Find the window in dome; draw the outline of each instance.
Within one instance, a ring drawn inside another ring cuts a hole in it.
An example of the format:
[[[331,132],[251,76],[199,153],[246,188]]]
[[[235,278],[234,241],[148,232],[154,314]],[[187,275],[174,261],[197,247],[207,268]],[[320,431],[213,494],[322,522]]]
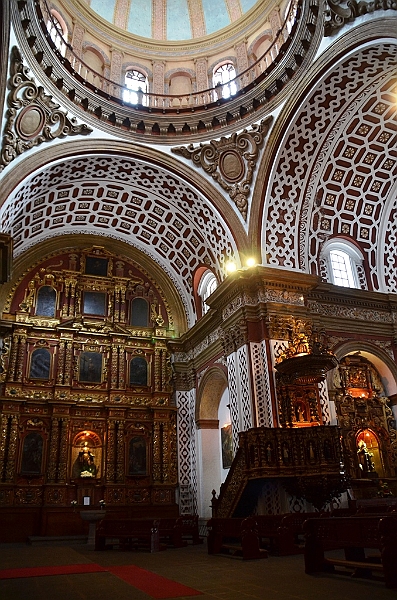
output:
[[[325,279],[336,285],[353,288],[367,289],[365,273],[363,266],[363,257],[355,245],[345,240],[334,239],[325,245],[322,254],[322,266],[324,271]]]
[[[66,52],[66,45],[65,40],[67,40],[67,32],[66,25],[61,23],[60,18],[53,12],[51,12],[51,16],[47,22],[47,29],[52,40],[59,52],[64,56]]]
[[[237,93],[237,87],[235,79],[236,73],[234,66],[232,63],[229,62],[217,67],[214,71],[213,76],[213,84],[215,88],[219,88],[220,92],[219,96],[226,99],[233,95]]]
[[[131,70],[126,71],[124,84],[126,88],[123,93],[123,101],[132,104],[140,104],[144,106],[148,106],[147,90],[148,92],[148,79],[144,74],[137,70]]]
[[[203,315],[208,311],[209,307],[206,303],[207,298],[214,292],[218,285],[217,280],[215,276],[212,272],[208,270],[204,274],[201,279],[200,283],[198,287],[198,293],[201,298],[202,302],[202,313]]]

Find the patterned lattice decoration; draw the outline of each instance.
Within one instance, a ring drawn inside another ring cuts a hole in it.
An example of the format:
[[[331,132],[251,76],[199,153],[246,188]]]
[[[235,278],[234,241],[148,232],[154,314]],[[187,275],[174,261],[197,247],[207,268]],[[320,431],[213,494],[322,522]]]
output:
[[[229,393],[230,415],[231,416],[232,430],[233,454],[235,455],[239,446],[239,438],[240,424],[238,404],[238,386],[237,375],[238,371],[237,366],[237,360],[236,353],[233,353],[227,356],[228,381]]]
[[[180,494],[180,510],[181,514],[197,514],[198,503],[197,498],[198,491],[197,486],[196,436],[195,416],[195,390],[188,391],[176,391],[176,399],[178,411],[178,463]]]
[[[273,414],[268,365],[266,343],[267,342],[263,341],[259,343],[250,343],[251,361],[253,373],[254,396],[255,400],[256,416],[258,426],[273,427]]]
[[[258,510],[259,514],[280,514],[287,512],[283,501],[286,495],[279,481],[268,479],[264,481],[264,482],[260,496],[258,500]]]
[[[169,275],[179,290],[187,308],[189,324],[193,321],[195,313],[192,291],[192,277],[196,267],[206,264],[214,269],[219,279],[223,278],[223,262],[237,252],[223,220],[213,207],[200,195],[186,184],[164,170],[129,158],[96,156],[70,160],[61,164],[53,165],[29,180],[2,209],[1,216],[4,231],[12,231],[15,257],[22,253],[30,246],[50,237],[74,233],[91,233],[120,239],[138,248],[153,258]]]
[[[324,275],[324,266],[318,265],[323,241],[337,235],[357,242],[367,260],[371,287],[376,290],[395,291],[397,282],[391,272],[395,269],[397,252],[395,243],[396,213],[388,207],[394,204],[396,192],[397,159],[395,151],[397,143],[397,105],[395,100],[397,56],[397,45],[384,43],[362,49],[346,57],[326,75],[308,97],[285,137],[272,176],[264,219],[266,251],[271,265],[277,265]],[[384,263],[386,267],[385,279],[382,283]],[[386,232],[385,239],[380,238]]]
[[[252,398],[250,380],[249,360],[248,353],[248,346],[245,345],[238,348],[237,353],[238,375],[239,400],[240,418],[240,423],[241,431],[245,431],[253,427],[252,408]]]
[[[322,416],[322,420],[324,425],[331,425],[331,412],[327,385],[326,381],[323,381],[318,384],[318,386],[320,403]]]

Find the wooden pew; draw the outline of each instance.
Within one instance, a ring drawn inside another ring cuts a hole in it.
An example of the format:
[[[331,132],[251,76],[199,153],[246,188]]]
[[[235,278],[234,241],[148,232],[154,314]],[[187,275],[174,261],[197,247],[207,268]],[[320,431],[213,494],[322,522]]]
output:
[[[257,529],[255,518],[249,517],[244,519],[236,518],[214,518],[210,519],[207,525],[208,533],[208,554],[214,554],[225,553],[235,556],[240,556],[245,560],[263,558],[267,558],[268,554],[266,550],[260,548],[260,541]]]
[[[107,548],[112,548],[116,545],[123,549],[129,549],[141,547],[147,548],[151,552],[156,552],[160,550],[159,520],[153,519],[122,519],[106,518],[99,522],[97,526],[95,540],[95,550],[104,550]]]
[[[372,515],[362,516],[357,515],[352,517],[317,518],[309,519],[304,523],[305,541],[305,573],[310,574],[321,571],[333,572],[336,565],[352,569],[356,576],[367,575],[373,571],[383,572],[387,588],[397,588],[397,516]],[[333,558],[325,555],[326,550],[343,549],[345,553],[345,559]],[[367,557],[364,551],[372,548],[380,550],[379,560],[373,557]]]
[[[303,553],[304,551],[304,533],[303,526],[306,520],[310,518],[316,518],[321,515],[318,513],[293,513],[282,515],[282,519],[273,542],[273,552],[279,556],[285,556]]]

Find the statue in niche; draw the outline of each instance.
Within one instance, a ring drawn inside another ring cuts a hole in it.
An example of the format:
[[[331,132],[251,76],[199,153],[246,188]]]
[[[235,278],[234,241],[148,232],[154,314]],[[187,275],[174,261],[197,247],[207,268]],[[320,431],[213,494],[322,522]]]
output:
[[[357,455],[358,457],[359,467],[363,477],[368,477],[370,473],[375,473],[375,466],[372,460],[374,454],[368,451],[367,446],[364,440],[360,440],[358,444]]]
[[[302,403],[298,402],[295,406],[295,414],[296,422],[303,422],[307,421],[306,407]]]
[[[81,477],[84,478],[92,478],[96,476],[97,472],[97,468],[95,464],[95,459],[94,455],[91,451],[90,447],[88,446],[88,442],[84,442],[83,446],[79,452],[77,457],[74,463],[72,471],[72,477],[75,478]]]

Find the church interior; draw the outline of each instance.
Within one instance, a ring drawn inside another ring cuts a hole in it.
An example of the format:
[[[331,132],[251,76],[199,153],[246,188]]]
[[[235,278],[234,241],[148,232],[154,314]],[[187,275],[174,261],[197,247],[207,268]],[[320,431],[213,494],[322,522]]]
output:
[[[89,524],[82,514],[101,510],[120,519],[172,518],[195,514],[204,533],[209,519],[335,511],[397,496],[397,5],[391,0],[353,2],[342,0],[7,0],[1,3],[0,53],[2,128],[0,163],[0,543],[21,545],[29,539],[87,535]]]

